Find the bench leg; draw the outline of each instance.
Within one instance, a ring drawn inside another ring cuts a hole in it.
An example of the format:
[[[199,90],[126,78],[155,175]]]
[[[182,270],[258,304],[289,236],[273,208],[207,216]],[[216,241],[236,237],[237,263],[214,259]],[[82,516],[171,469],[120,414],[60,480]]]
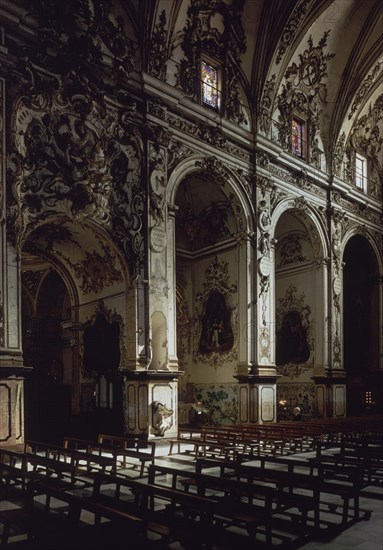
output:
[[[10,524],[9,522],[5,522],[3,525],[3,529],[1,541],[1,546],[6,546],[8,545],[8,541],[10,530]]]

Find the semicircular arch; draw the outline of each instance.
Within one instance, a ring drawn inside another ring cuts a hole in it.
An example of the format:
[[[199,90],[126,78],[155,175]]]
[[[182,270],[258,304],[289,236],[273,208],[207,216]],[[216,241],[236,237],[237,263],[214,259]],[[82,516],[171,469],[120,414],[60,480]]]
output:
[[[271,235],[275,236],[277,225],[283,214],[289,211],[295,211],[299,212],[301,221],[304,225],[307,231],[310,236],[316,260],[317,259],[324,258],[329,256],[329,241],[325,230],[325,226],[322,219],[318,215],[316,211],[305,201],[300,201],[295,198],[286,198],[280,202],[272,212],[271,227]]]
[[[177,190],[182,182],[188,177],[193,174],[208,174],[212,181],[216,181],[227,198],[231,203],[234,214],[236,218],[239,231],[244,233],[254,231],[255,212],[249,198],[248,190],[246,190],[244,184],[230,169],[214,156],[208,156],[194,155],[185,160],[180,162],[172,172],[168,181],[167,192],[167,202],[171,205],[175,204]]]
[[[347,245],[353,237],[358,236],[364,237],[371,247],[374,253],[375,257],[377,263],[380,276],[382,276],[383,272],[383,261],[381,255],[379,251],[379,245],[370,231],[364,229],[362,230],[357,226],[353,226],[348,229],[343,236],[341,248],[341,256],[343,259],[345,250]]]

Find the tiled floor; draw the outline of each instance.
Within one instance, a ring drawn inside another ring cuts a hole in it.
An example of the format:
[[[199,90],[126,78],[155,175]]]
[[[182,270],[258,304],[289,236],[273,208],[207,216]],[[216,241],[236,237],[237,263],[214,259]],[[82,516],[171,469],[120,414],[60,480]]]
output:
[[[351,526],[330,540],[323,541],[313,540],[299,547],[302,550],[314,550],[324,548],[328,550],[383,550],[383,487],[368,489],[375,492],[376,498],[362,496],[360,502],[361,508],[372,510],[371,518],[367,521],[362,520]],[[183,453],[175,455],[170,459],[171,464],[185,470],[192,466],[194,460],[192,455]],[[21,503],[20,496],[17,490],[9,492],[9,500],[0,500],[0,509],[17,508]],[[167,444],[162,445],[159,441],[157,449],[157,456],[156,463],[169,465],[168,448]],[[127,546],[127,550],[149,550],[159,547],[154,540],[133,546]],[[130,477],[138,477],[139,471],[138,466],[133,469],[128,469],[124,473]],[[167,548],[173,550],[178,550],[182,547],[176,542],[169,545],[161,545],[161,548]],[[69,550],[89,550],[83,546],[76,547],[75,541]],[[102,547],[101,550],[114,550],[109,544],[106,548]],[[26,537],[21,536],[13,538],[13,541],[21,540]],[[16,548],[19,544],[10,544],[9,549]],[[53,542],[52,548],[44,548],[44,550],[56,550]],[[29,550],[27,545],[23,550]],[[41,550],[35,548],[32,550]]]

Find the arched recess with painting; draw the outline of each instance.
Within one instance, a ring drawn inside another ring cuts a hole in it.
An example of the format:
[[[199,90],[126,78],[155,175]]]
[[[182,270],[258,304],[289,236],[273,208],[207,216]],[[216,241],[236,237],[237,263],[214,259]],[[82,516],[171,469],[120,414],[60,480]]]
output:
[[[381,332],[382,320],[382,312],[379,306],[382,302],[382,292],[381,281],[382,267],[378,262],[378,258],[373,240],[366,234],[356,234],[350,236],[345,245],[343,256],[343,303],[344,321],[343,330],[344,352],[344,365],[347,375],[347,415],[361,415],[382,412],[383,407],[382,386],[383,381],[382,370],[382,336]]]
[[[293,200],[289,199],[282,202],[276,209],[273,216],[274,221],[275,263],[275,361],[279,378],[277,384],[277,411],[279,420],[291,420],[294,406],[299,406],[304,416],[308,418],[317,416],[316,388],[312,376],[325,372],[329,360],[326,344],[328,340],[328,327],[326,320],[328,315],[327,294],[327,267],[325,261],[327,245],[322,221],[305,202],[300,205],[298,199]]]
[[[177,351],[179,367],[184,373],[179,381],[180,423],[198,420],[199,415],[206,421],[223,424],[230,424],[238,422],[238,383],[234,378],[239,363],[250,363],[253,352],[247,333],[251,326],[252,311],[247,302],[252,282],[252,275],[249,265],[253,259],[248,237],[251,227],[252,212],[241,183],[236,180],[236,192],[233,185],[234,178],[230,170],[214,158],[193,159],[179,168],[170,180],[170,203],[174,204],[173,217],[176,275]]]

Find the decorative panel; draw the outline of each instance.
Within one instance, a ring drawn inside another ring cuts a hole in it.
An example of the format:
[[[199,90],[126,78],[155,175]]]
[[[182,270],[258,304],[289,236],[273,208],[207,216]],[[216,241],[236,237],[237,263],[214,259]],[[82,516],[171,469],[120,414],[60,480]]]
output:
[[[341,417],[345,416],[345,386],[341,385],[343,386],[336,386],[334,389],[335,413],[335,417]]]
[[[11,388],[8,384],[2,383],[0,385],[0,442],[6,441],[11,438],[12,432],[12,415],[11,417],[12,409]]]
[[[138,428],[145,431],[148,427],[148,386],[145,384],[140,384],[138,387],[138,402],[136,408],[136,412],[138,412]]]
[[[322,419],[325,415],[325,394],[324,387],[319,385],[316,389],[316,398],[317,416]]]
[[[127,417],[128,429],[132,431],[136,429],[137,420],[136,419],[136,388],[134,384],[129,384],[127,390],[127,394],[128,400],[127,398],[128,414],[124,416]]]
[[[253,422],[258,422],[259,418],[258,407],[258,390],[259,390],[258,386],[251,386],[250,389],[250,421]]]
[[[241,386],[239,390],[239,420],[241,423],[248,422],[249,418],[249,392],[248,387],[244,386]]]
[[[274,421],[274,407],[275,393],[273,387],[261,387],[261,420],[264,422],[270,422]]]

